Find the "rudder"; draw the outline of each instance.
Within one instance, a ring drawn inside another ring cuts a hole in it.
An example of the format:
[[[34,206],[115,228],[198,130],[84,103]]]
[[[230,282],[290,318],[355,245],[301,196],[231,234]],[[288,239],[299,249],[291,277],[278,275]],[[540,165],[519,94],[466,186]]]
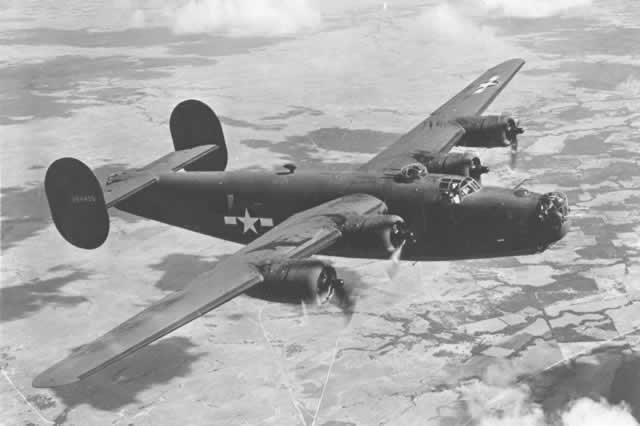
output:
[[[199,100],[189,99],[178,104],[171,113],[170,120],[170,130],[175,150],[178,151],[202,145],[214,144],[219,146],[218,150],[213,152],[185,167],[186,171],[220,171],[225,170],[228,160],[228,154],[221,124],[213,110],[207,105]]]
[[[75,158],[67,157],[54,161],[48,168],[44,182],[46,194],[53,221],[58,231],[68,242],[77,247],[85,249],[94,249],[100,247],[105,241],[109,232],[109,218],[103,192],[100,184],[96,177],[89,167]]]

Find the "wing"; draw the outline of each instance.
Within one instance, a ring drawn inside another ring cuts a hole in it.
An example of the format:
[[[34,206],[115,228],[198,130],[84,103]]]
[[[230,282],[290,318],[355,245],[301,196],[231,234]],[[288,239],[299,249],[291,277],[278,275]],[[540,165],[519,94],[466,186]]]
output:
[[[220,262],[214,269],[199,276],[184,289],[173,293],[153,304],[148,308],[115,328],[95,341],[72,352],[68,357],[42,373],[33,380],[33,387],[55,387],[78,381],[98,372],[113,363],[127,356],[222,304],[263,280],[259,272],[246,263],[236,262],[232,259]]]
[[[447,152],[458,142],[465,132],[463,128],[453,120],[458,117],[479,115],[484,111],[524,64],[523,59],[511,59],[488,70],[434,112],[409,132],[361,167],[362,171],[395,171],[408,164],[416,162],[427,153],[433,154]]]
[[[386,205],[379,199],[367,194],[351,194],[330,201],[292,216],[242,249],[239,253],[250,259],[252,264],[259,265],[263,259],[271,260],[285,257],[293,259],[303,258],[319,252],[329,247],[342,236],[341,228],[348,217],[381,213],[386,210]]]
[[[258,268],[267,262],[307,257],[329,247],[342,236],[340,228],[348,216],[369,214],[386,208],[381,200],[365,194],[355,194],[336,199],[292,216],[232,256],[220,262],[214,269],[199,276],[184,289],[167,296],[93,342],[74,351],[66,358],[36,377],[33,382],[33,387],[54,387],[78,381],[98,372],[113,363],[125,357],[237,296],[263,280]]]
[[[397,173],[402,167],[412,163],[420,162],[420,158],[424,157],[426,153],[448,152],[460,139],[466,131],[459,124],[443,120],[434,120],[430,117],[417,126],[361,167],[360,170],[367,172],[382,171],[386,173]]]

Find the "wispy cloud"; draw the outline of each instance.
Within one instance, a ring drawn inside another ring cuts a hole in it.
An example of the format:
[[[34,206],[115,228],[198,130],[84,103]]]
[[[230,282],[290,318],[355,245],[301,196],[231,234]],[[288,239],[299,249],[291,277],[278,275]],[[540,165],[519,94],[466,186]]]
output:
[[[446,40],[448,42],[470,44],[492,44],[498,42],[498,39],[493,28],[475,23],[471,18],[467,16],[457,7],[449,3],[443,3],[426,8],[419,16],[418,23],[429,36],[438,39]]]
[[[509,47],[513,47],[508,38],[502,36],[499,28],[494,26],[496,22],[486,19],[498,16],[502,17],[506,16],[532,19],[558,15],[565,13],[586,11],[591,4],[592,0],[538,0],[534,1],[512,0],[443,0],[425,7],[415,20],[423,35],[432,40],[445,42],[450,46],[467,48],[462,52],[458,50],[455,55],[463,54],[470,55],[481,53],[485,56],[494,52],[502,52],[504,57],[511,54]],[[456,60],[452,55],[448,60]]]
[[[496,362],[488,366],[484,373],[482,380],[465,386],[462,390],[463,398],[466,402],[466,408],[474,425],[483,426],[505,426],[509,425],[536,426],[545,426],[543,410],[539,405],[531,402],[529,387],[525,384],[517,383],[517,379],[519,372],[515,365],[507,360],[496,360]]]
[[[436,6],[425,9],[421,16],[424,24],[428,25],[428,28],[437,33],[445,36],[457,38],[464,37],[474,38],[477,33],[481,32],[489,36],[493,36],[493,32],[486,27],[481,27],[474,23],[467,17],[460,13],[460,11],[449,3],[443,3]]]
[[[288,35],[317,28],[322,22],[320,13],[306,0],[189,0],[188,2],[174,6],[165,6],[164,14],[168,21],[168,25],[177,33],[216,33],[234,36],[277,36]],[[136,22],[144,22],[144,18],[138,10]]]
[[[628,97],[636,98],[640,97],[640,80],[634,78],[630,75],[627,79],[620,83],[616,86],[616,90],[622,94],[623,96]]]
[[[536,18],[552,16],[561,14],[571,10],[587,7],[591,5],[592,0],[537,0],[533,1],[513,0],[475,0],[489,12],[497,12],[507,16],[527,18]]]
[[[562,424],[565,426],[600,426],[604,425],[629,426],[636,426],[639,424],[631,414],[626,404],[612,405],[604,400],[597,401],[587,398],[581,398],[571,403],[568,408],[562,415]]]
[[[506,360],[501,360],[489,366],[485,372],[481,381],[466,385],[462,390],[463,398],[466,403],[467,413],[471,418],[469,424],[480,426],[598,426],[606,425],[627,426],[639,426],[626,404],[612,405],[604,400],[596,401],[589,398],[580,398],[569,403],[557,413],[545,413],[542,406],[533,400],[531,391],[528,385],[518,382],[518,376],[523,373],[513,364]]]

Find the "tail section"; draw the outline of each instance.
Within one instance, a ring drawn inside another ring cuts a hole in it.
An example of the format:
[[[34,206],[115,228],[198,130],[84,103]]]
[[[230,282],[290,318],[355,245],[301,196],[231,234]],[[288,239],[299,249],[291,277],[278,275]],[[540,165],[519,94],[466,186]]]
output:
[[[219,148],[215,153],[205,156],[184,168],[188,171],[224,171],[228,161],[228,155],[223,132],[219,119],[210,107],[201,101],[190,99],[179,103],[174,109],[170,118],[170,129],[175,150],[179,151],[203,145],[215,144]]]
[[[75,158],[61,158],[52,163],[47,171],[45,179],[45,191],[54,224],[62,236],[74,246],[85,249],[94,249],[99,247],[105,242],[109,232],[109,218],[107,210],[157,182],[162,174],[175,172],[208,157],[214,156],[219,149],[217,145],[202,145],[168,154],[142,168],[125,170],[109,176],[102,185],[88,166]]]
[[[72,158],[61,158],[52,163],[47,171],[45,179],[45,190],[54,224],[60,233],[69,243],[80,248],[93,249],[100,247],[106,240],[109,232],[109,216],[107,210],[157,182],[161,175],[184,169],[188,171],[221,171],[226,168],[228,156],[220,121],[210,107],[200,101],[187,99],[176,106],[170,117],[170,129],[173,140],[175,151],[164,156],[141,168],[125,170],[111,175],[104,183],[100,183],[90,168],[79,160]]]

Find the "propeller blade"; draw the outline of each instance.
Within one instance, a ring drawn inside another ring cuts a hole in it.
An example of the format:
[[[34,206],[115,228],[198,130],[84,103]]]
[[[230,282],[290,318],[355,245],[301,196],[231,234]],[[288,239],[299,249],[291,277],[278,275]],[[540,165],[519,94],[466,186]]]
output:
[[[307,307],[304,301],[301,301],[301,308],[303,316],[303,319],[302,324],[305,325],[308,323],[308,314]]]
[[[524,129],[519,126],[519,120],[509,118],[507,122],[506,131],[506,139],[510,142],[511,152],[511,160],[510,165],[512,169],[516,167],[518,151],[518,135],[524,133]]]
[[[390,259],[394,264],[398,264],[400,260],[402,253],[402,251],[406,243],[405,239],[395,251],[391,254]]]
[[[348,288],[343,284],[335,287],[334,296],[335,304],[341,309],[343,314],[345,318],[345,324],[349,324],[352,318],[355,311],[356,299],[353,291]]]
[[[510,165],[511,169],[515,169],[517,164],[518,154],[518,141],[517,136],[514,136],[514,137],[511,142],[510,159]]]
[[[389,258],[390,264],[388,268],[386,268],[386,272],[389,277],[392,281],[400,270],[400,261],[402,254],[403,249],[406,243],[406,240],[404,240],[399,247],[394,250]]]

